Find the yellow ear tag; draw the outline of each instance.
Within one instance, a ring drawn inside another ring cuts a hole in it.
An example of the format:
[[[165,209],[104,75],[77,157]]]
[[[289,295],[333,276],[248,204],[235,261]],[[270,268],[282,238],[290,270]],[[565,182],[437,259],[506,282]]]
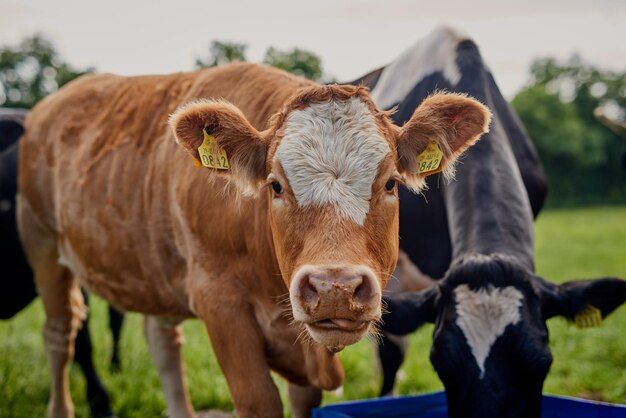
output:
[[[575,315],[574,320],[577,327],[581,329],[588,328],[600,327],[603,321],[601,311],[597,308],[591,305],[587,305],[584,309]]]
[[[203,141],[198,150],[200,157],[200,162],[195,158],[194,164],[199,167],[198,163],[205,167],[224,170],[229,170],[230,167],[228,158],[225,150],[219,147],[214,136],[207,133],[206,128],[203,131],[204,136]]]
[[[443,152],[436,141],[432,141],[422,153],[417,156],[416,160],[418,165],[416,173],[419,174],[429,175],[437,173],[442,171],[442,167],[441,164],[443,156]]]

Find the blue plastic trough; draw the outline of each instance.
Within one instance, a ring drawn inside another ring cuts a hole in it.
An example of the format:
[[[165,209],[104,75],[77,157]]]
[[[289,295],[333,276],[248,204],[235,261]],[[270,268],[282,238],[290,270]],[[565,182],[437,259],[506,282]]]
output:
[[[313,413],[313,418],[372,418],[376,417],[399,418],[447,418],[447,404],[444,391],[429,394],[416,396],[409,396],[394,398],[386,398],[338,403],[315,409]],[[574,398],[549,395],[544,395],[542,405],[542,418],[626,418],[626,405],[615,405]]]

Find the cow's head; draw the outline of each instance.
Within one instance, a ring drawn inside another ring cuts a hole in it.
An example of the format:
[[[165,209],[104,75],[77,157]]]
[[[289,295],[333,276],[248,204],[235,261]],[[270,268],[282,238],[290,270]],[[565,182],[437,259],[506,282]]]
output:
[[[215,170],[215,174],[225,176],[242,191],[266,200],[276,256],[285,283],[288,288],[294,320],[303,325],[314,340],[332,350],[338,350],[359,340],[381,316],[381,293],[396,263],[398,248],[398,208],[397,183],[402,182],[418,192],[423,186],[425,174],[419,173],[418,158],[430,144],[435,143],[442,151],[441,169],[449,173],[456,157],[488,130],[489,110],[475,100],[457,94],[437,94],[426,99],[402,128],[395,126],[386,113],[377,109],[370,98],[368,90],[362,87],[330,85],[304,88],[285,103],[281,111],[267,121],[268,129],[258,132],[235,106],[223,101],[201,100],[183,106],[169,119],[177,139],[197,160],[204,129],[215,138],[216,145],[227,154],[230,170]]]
[[[552,284],[529,272],[506,256],[475,256],[464,258],[455,263],[439,285],[425,291],[386,297],[390,313],[383,316],[383,329],[394,334],[406,334],[426,322],[436,323],[430,359],[445,386],[451,418],[540,418],[542,387],[552,362],[546,320],[557,315],[589,322],[592,318],[582,318],[581,314],[593,315],[592,309],[597,309],[598,319],[609,314],[626,300],[626,281],[612,278],[570,282],[559,285]]]

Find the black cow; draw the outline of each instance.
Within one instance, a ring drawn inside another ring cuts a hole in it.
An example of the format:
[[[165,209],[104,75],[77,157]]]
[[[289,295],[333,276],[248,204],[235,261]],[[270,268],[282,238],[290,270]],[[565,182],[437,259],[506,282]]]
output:
[[[15,216],[15,206],[17,187],[18,140],[23,131],[23,122],[26,112],[22,110],[0,109],[0,264],[3,268],[0,277],[0,319],[10,319],[29,304],[37,295],[33,275],[23,252],[18,235]],[[87,394],[92,417],[112,417],[109,398],[95,370],[92,357],[92,348],[87,319],[76,335],[75,358],[86,378]],[[114,343],[112,361],[112,369],[119,370],[119,336],[124,315],[110,307],[109,314]],[[87,304],[87,293],[82,293]]]
[[[23,131],[22,122],[26,111],[18,110],[12,111],[0,109],[0,241],[0,263],[2,263],[4,272],[1,285],[3,290],[0,294],[0,319],[10,318],[30,303],[37,295],[31,271],[26,261],[17,233],[15,215],[15,203],[17,180],[17,162],[18,140]]]
[[[421,199],[405,192],[400,196],[400,245],[422,271],[435,278],[443,277],[437,285],[427,290],[386,296],[389,313],[383,317],[383,331],[400,335],[410,333],[426,322],[435,322],[431,360],[446,389],[450,416],[469,418],[539,417],[542,386],[552,361],[545,322],[550,317],[561,315],[571,319],[583,313],[587,313],[586,321],[593,322],[595,314],[606,316],[626,300],[626,281],[611,278],[572,282],[557,286],[542,279],[534,273],[533,217],[541,209],[547,192],[545,177],[534,148],[515,114],[500,93],[474,42],[447,28],[438,30],[384,69],[363,78],[373,89],[373,97],[381,107],[399,106],[394,118],[399,125],[407,120],[420,102],[435,90],[465,92],[487,104],[493,112],[492,131],[468,151],[457,168],[456,180],[446,184],[436,175],[429,178],[430,188]],[[385,392],[390,391],[403,354],[392,342],[383,338],[381,357],[385,371]]]

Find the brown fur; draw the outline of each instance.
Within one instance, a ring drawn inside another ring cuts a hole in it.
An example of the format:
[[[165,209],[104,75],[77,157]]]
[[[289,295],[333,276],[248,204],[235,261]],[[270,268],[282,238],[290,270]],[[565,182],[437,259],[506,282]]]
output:
[[[416,158],[426,147],[430,141],[435,141],[440,147],[444,155],[441,168],[448,179],[454,175],[454,163],[457,157],[476,141],[482,134],[488,132],[491,116],[490,112],[485,106],[475,106],[476,101],[462,94],[434,94],[426,98],[423,102],[415,111],[412,117],[403,127],[403,132],[398,139],[398,146],[401,156],[400,163],[408,173],[410,184],[417,169]],[[416,137],[422,139],[416,141]]]
[[[28,117],[20,154],[18,221],[27,255],[34,268],[48,317],[46,328],[56,354],[51,359],[55,395],[51,401],[51,416],[71,416],[71,402],[67,398],[67,365],[78,309],[68,310],[69,291],[78,281],[122,309],[175,318],[199,316],[205,323],[240,416],[282,416],[281,403],[269,373],[270,367],[303,388],[291,388],[296,410],[307,409],[319,400],[319,389],[334,389],[342,383],[343,373],[337,356],[322,346],[298,339],[302,329],[289,323],[289,307],[278,302],[286,296],[292,272],[303,263],[348,263],[369,265],[384,286],[395,265],[398,247],[398,205],[385,200],[384,184],[401,168],[397,161],[411,157],[422,145],[401,145],[396,153],[398,137],[406,144],[418,124],[411,124],[404,130],[391,125],[385,112],[377,111],[364,87],[320,86],[277,70],[242,63],[223,68],[164,76],[122,77],[103,75],[82,77],[41,102]],[[272,166],[272,156],[281,137],[281,129],[289,112],[316,101],[343,100],[356,96],[367,104],[392,152],[382,162],[373,188],[371,211],[362,227],[340,218],[329,206],[307,210],[294,206],[285,183],[285,211],[272,210],[272,189],[259,193],[270,170],[280,177],[281,168]],[[170,352],[155,351],[161,376],[169,384],[168,402],[181,411],[190,410],[182,385],[181,366],[171,365],[179,334],[152,324],[154,339]],[[228,154],[232,169],[226,172],[194,167],[188,153],[196,157],[203,128],[208,128]],[[470,122],[471,130],[460,129],[454,115],[453,125],[461,134],[449,136],[452,156],[477,138],[475,125],[485,128],[484,120]],[[191,102],[170,119],[182,149],[167,126],[168,117],[179,105]],[[456,114],[464,117],[469,110],[461,106]],[[240,195],[244,189],[251,189],[254,197]],[[358,309],[349,314],[359,318]],[[224,187],[231,181],[238,187]]]

